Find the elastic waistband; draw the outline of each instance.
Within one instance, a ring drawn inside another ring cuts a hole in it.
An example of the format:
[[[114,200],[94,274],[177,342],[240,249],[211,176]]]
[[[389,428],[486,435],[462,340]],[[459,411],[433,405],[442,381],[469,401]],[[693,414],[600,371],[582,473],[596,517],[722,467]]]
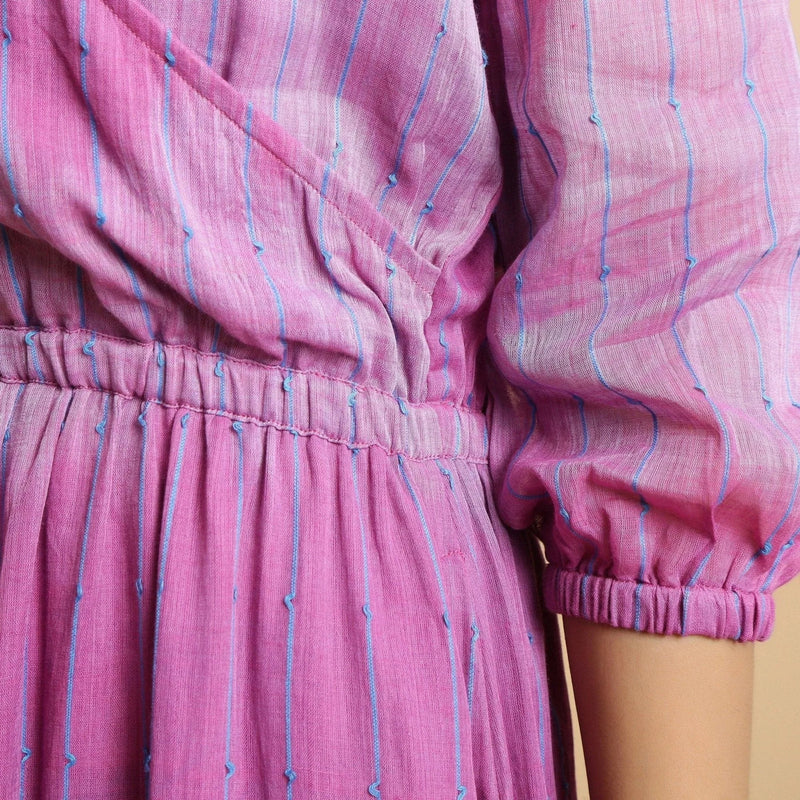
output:
[[[414,459],[457,458],[486,463],[488,439],[485,416],[473,409],[444,402],[414,404],[377,389],[315,372],[233,358],[219,352],[201,352],[190,347],[157,341],[141,342],[100,334],[91,330],[0,326],[0,381],[38,383],[64,388],[93,390],[189,410],[217,414],[329,440],[356,448],[378,446],[392,454],[402,454]]]

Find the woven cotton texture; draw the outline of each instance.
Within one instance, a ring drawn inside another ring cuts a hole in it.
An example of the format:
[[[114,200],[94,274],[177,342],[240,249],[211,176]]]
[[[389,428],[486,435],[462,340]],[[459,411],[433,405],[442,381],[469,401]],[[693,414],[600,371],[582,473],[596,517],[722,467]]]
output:
[[[762,641],[773,630],[773,590],[800,572],[800,330],[800,289],[793,283],[800,250],[800,70],[785,3],[758,1],[486,0],[239,0],[51,0],[47,4],[1,0],[0,139],[0,797],[33,800],[352,800],[575,799],[572,736],[555,611],[642,632]]]

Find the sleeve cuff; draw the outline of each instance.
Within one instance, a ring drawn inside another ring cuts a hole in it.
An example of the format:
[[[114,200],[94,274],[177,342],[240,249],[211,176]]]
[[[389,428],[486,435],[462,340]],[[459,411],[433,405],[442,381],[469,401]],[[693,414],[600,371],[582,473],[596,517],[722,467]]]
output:
[[[544,603],[550,611],[616,627],[666,635],[703,635],[711,638],[743,641],[764,641],[772,634],[775,614],[774,600],[771,593],[724,589],[697,585],[672,587],[586,574],[562,569],[548,563],[543,576]]]

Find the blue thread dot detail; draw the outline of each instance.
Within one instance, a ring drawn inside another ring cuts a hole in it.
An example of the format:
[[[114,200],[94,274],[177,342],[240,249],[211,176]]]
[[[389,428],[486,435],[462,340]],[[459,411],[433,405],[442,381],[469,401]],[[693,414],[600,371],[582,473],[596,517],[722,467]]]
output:
[[[137,579],[135,583],[136,591],[138,596],[142,598],[143,592],[143,582],[141,579]]]
[[[66,755],[67,767],[70,768],[76,763],[76,759],[75,755],[71,753],[67,753]]]
[[[20,218],[24,218],[24,214],[22,209],[19,203],[15,203],[13,207],[13,210],[14,214]]]
[[[388,181],[391,187],[393,187],[397,185],[398,179],[396,173],[392,172],[388,177]]]
[[[181,421],[181,427],[184,428],[187,426],[190,414],[187,412],[182,416]]]
[[[402,414],[408,416],[408,410],[407,406],[402,398],[397,397],[398,406]]]
[[[772,543],[767,542],[758,552],[758,555],[768,555],[772,550]]]
[[[291,784],[294,780],[295,780],[297,776],[294,770],[290,769],[288,769],[284,771],[284,775],[285,775]]]
[[[24,747],[21,750],[23,756],[21,762],[23,765],[30,757],[32,752],[30,748]]]
[[[226,773],[227,777],[231,777],[234,774],[235,770],[235,766],[233,762],[228,761],[225,765],[226,769]]]
[[[292,376],[290,372],[284,379],[282,385],[284,391],[288,392],[291,390],[291,386]]]
[[[102,435],[105,433],[106,425],[105,420],[103,420],[95,426],[95,429],[98,434]]]
[[[243,424],[241,421],[237,420],[232,423],[232,428],[237,432],[241,432],[243,429]]]

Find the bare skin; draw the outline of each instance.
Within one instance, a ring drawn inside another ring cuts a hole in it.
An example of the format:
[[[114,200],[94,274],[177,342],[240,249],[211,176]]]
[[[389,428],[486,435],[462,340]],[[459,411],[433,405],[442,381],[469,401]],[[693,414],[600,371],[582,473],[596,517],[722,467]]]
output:
[[[565,616],[564,628],[592,800],[747,800],[751,741],[754,644],[696,636],[662,636],[615,628]]]

